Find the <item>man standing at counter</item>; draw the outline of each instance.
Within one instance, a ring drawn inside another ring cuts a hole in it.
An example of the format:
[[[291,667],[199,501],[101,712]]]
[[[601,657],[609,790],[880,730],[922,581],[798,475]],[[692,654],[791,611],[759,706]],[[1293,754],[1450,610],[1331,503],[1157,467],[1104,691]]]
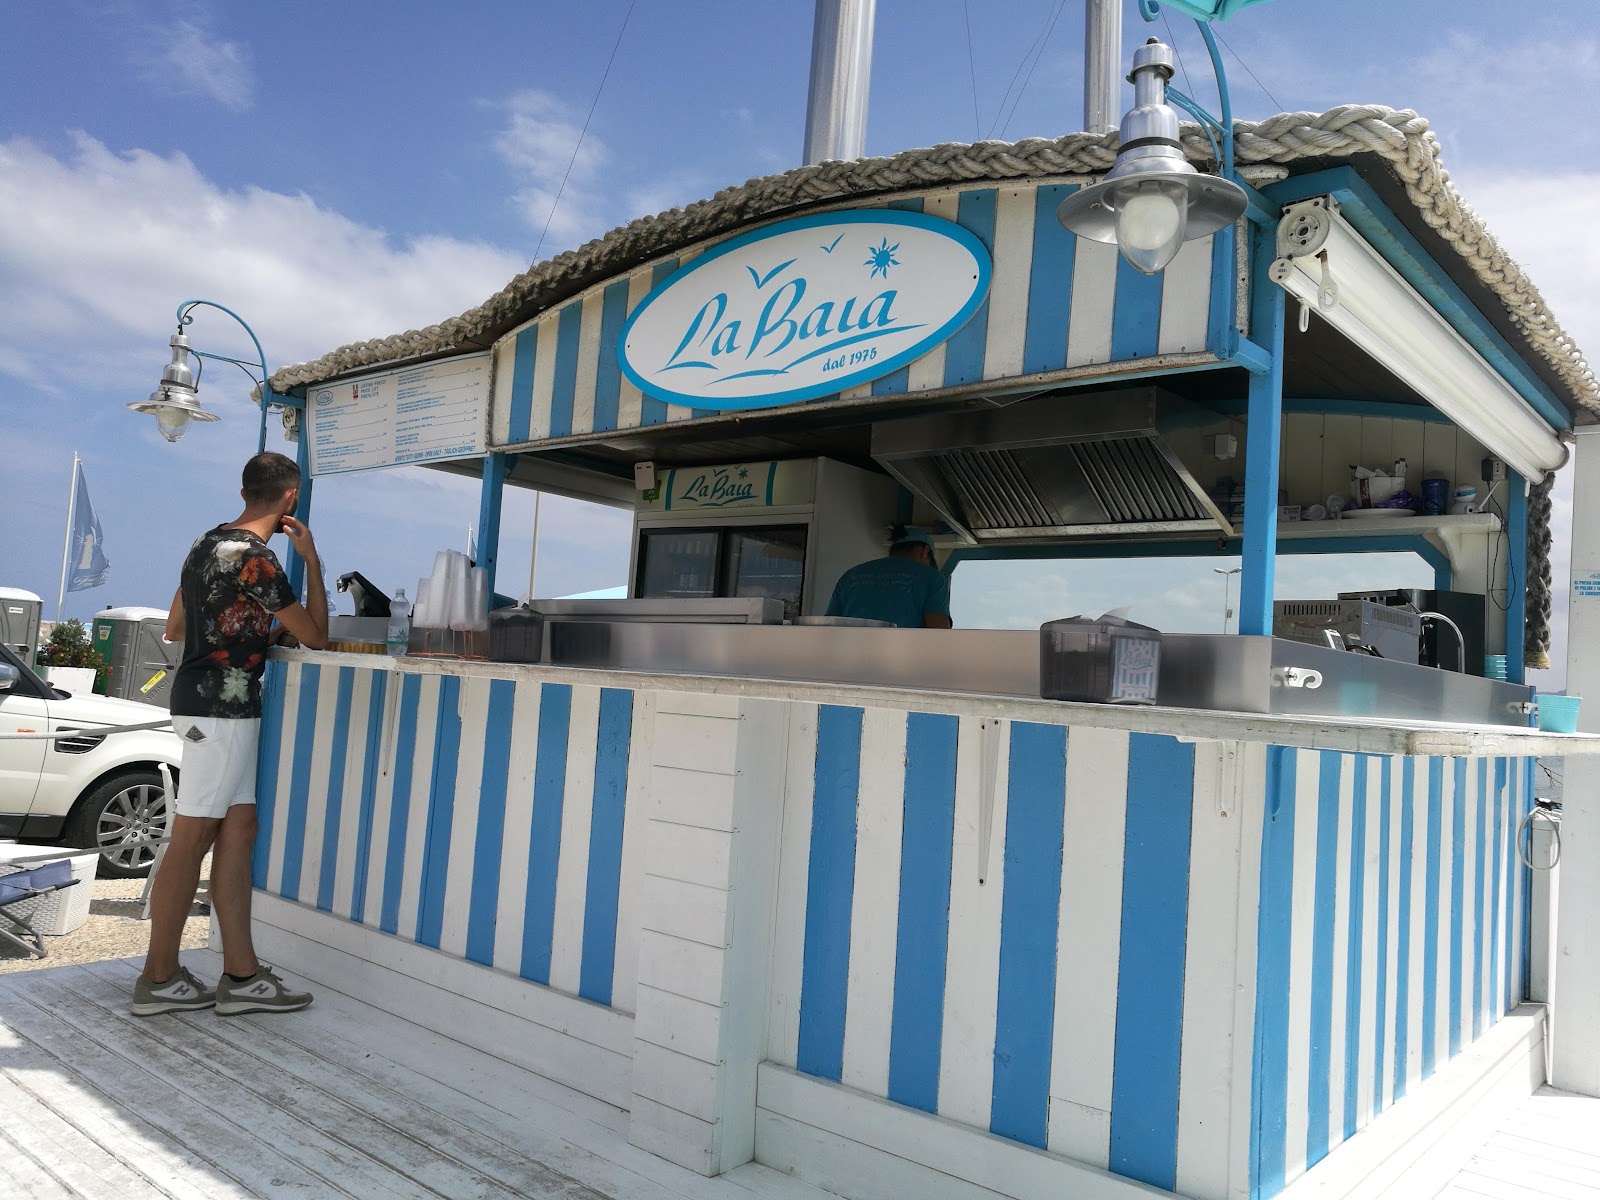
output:
[[[914,527],[896,527],[888,556],[857,565],[844,573],[838,581],[827,608],[827,615],[883,621],[901,628],[951,628],[948,578],[936,567],[932,538],[924,531]]]
[[[327,645],[327,602],[320,564],[309,529],[292,515],[298,503],[301,478],[296,462],[277,452],[262,452],[245,463],[242,479],[243,514],[197,538],[187,555],[167,623],[167,640],[184,642],[171,693],[172,725],[185,744],[169,844],[152,888],[150,941],[144,971],[135,984],[131,1011],[139,1016],[212,1007],[224,1015],[258,1011],[294,1011],[311,1003],[311,994],[289,990],[275,973],[256,960],[251,935],[252,859],[257,830],[255,786],[265,652],[274,638],[273,617],[305,646],[319,650]],[[178,960],[182,928],[195,898],[202,859],[213,853],[209,892],[223,942],[223,972],[215,990],[203,986]],[[299,604],[267,539],[281,530],[306,563],[307,605]]]

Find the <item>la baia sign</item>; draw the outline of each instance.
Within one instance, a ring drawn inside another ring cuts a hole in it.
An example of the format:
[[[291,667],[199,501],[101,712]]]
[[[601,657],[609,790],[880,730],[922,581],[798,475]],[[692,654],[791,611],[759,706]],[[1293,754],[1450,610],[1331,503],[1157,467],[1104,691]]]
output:
[[[894,372],[950,337],[973,315],[988,294],[991,258],[982,241],[957,223],[919,213],[890,210],[850,210],[776,223],[713,248],[652,291],[629,318],[617,345],[623,374],[644,393],[671,403],[715,411],[766,408],[828,396]]]

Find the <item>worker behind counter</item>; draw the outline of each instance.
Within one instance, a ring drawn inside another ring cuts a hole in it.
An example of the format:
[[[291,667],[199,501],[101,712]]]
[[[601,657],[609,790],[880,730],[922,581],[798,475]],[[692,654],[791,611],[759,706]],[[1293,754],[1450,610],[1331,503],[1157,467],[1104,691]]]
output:
[[[851,567],[838,581],[827,609],[827,615],[883,621],[902,628],[951,629],[949,581],[935,564],[932,539],[925,531],[912,527],[896,527],[889,555]]]

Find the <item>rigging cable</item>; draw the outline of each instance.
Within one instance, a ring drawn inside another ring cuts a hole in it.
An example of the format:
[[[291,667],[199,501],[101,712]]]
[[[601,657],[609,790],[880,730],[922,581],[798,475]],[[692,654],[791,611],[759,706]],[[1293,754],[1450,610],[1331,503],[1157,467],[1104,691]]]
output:
[[[599,84],[565,172],[553,201],[532,260],[537,263],[549,229],[604,89],[637,0],[630,0],[625,16]]]
[[[1171,26],[1164,10],[1161,15],[1168,34],[1169,43],[1172,47],[1179,67],[1185,80],[1185,89],[1189,97],[1198,105],[1199,101],[1194,89]]]
[[[1286,111],[1283,106],[1266,87],[1237,52],[1226,41],[1217,27],[1213,23],[1212,32],[1263,92],[1279,113]]]
[[[979,115],[973,40],[971,29],[969,0],[963,0],[963,10],[965,22],[969,63],[969,74],[971,82],[975,132],[975,140],[982,140],[981,120]]]
[[[1033,55],[1033,61],[1025,78],[999,131],[1002,138],[1007,136],[1010,122],[1014,117],[1046,48],[1064,8],[1066,0],[1059,1],[1048,23],[1030,51]]]

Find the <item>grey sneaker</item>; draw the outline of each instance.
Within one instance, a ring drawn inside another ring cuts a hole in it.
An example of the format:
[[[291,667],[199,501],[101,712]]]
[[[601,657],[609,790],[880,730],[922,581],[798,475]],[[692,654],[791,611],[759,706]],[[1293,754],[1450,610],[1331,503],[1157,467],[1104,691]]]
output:
[[[176,1011],[198,1010],[212,1007],[216,1001],[216,992],[206,988],[185,968],[180,966],[175,974],[164,983],[154,984],[141,976],[136,980],[131,1007],[132,1015],[147,1016]]]
[[[251,1012],[288,1012],[306,1008],[314,998],[309,992],[297,992],[289,990],[278,975],[266,964],[258,964],[257,974],[240,983],[224,973],[219,979],[216,997],[216,1012],[221,1015],[236,1015]]]

